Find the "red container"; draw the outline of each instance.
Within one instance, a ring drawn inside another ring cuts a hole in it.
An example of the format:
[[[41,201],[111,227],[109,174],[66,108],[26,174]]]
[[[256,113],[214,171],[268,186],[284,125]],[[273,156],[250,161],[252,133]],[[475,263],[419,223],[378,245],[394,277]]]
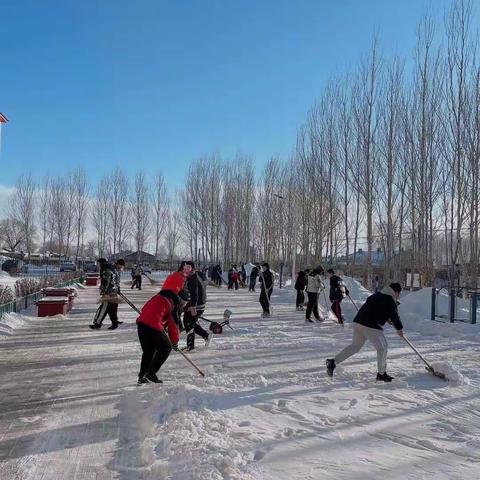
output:
[[[37,301],[38,311],[38,317],[52,316],[60,314],[65,315],[68,313],[68,309],[69,301],[68,297],[45,297]]]
[[[86,286],[98,286],[98,283],[99,277],[87,277],[86,280]]]
[[[74,300],[76,293],[75,289],[71,287],[66,287],[58,288],[52,287],[48,287],[42,290],[42,292],[47,297],[67,297],[69,301],[68,310],[70,311],[73,307]]]

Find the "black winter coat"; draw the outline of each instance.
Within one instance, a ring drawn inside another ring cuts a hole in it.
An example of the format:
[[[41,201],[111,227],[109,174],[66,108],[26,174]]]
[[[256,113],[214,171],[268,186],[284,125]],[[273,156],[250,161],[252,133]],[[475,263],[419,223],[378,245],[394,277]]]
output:
[[[330,290],[329,297],[331,302],[343,299],[343,295],[342,288],[343,287],[347,296],[349,294],[349,290],[343,285],[343,281],[340,277],[336,275],[332,275],[330,278]]]
[[[201,272],[197,271],[187,279],[186,283],[186,287],[189,293],[190,297],[189,306],[193,307],[197,307],[199,309],[204,309],[206,302],[206,280],[205,275]]]
[[[266,288],[268,290],[273,290],[274,278],[273,273],[269,270],[262,272],[259,275],[259,282],[260,280],[262,290]]]
[[[398,314],[397,304],[392,296],[381,292],[377,292],[368,297],[366,301],[359,310],[353,321],[367,327],[376,329],[383,330],[383,326],[388,320],[392,321],[394,327],[398,330],[402,330],[403,326]]]
[[[304,271],[300,271],[298,274],[294,287],[297,290],[303,290],[307,287],[308,283],[308,279],[307,275]]]

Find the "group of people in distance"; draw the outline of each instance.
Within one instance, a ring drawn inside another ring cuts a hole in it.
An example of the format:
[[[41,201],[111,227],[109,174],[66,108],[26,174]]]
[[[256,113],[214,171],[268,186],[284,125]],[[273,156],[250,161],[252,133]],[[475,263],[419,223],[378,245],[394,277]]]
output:
[[[294,287],[297,292],[296,305],[296,310],[303,310],[305,301],[305,290],[307,294],[306,322],[313,322],[311,317],[312,313],[317,321],[323,321],[324,319],[320,317],[318,309],[318,303],[320,292],[324,292],[325,286],[323,281],[324,269],[320,266],[310,270],[308,269],[299,271],[297,277]],[[341,303],[344,297],[349,295],[349,290],[345,285],[341,277],[335,274],[334,269],[328,269],[327,274],[330,284],[329,298],[331,303],[331,309],[339,324],[343,324],[344,320],[341,308]]]

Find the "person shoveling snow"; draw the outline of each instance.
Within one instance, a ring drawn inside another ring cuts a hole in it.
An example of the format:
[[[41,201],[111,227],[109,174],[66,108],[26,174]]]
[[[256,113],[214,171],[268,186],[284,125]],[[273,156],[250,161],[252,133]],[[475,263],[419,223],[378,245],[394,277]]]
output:
[[[402,288],[399,283],[391,283],[389,287],[385,287],[382,291],[371,295],[360,309],[354,319],[353,334],[352,342],[333,358],[326,359],[327,373],[331,378],[337,365],[360,351],[366,341],[369,340],[373,345],[377,351],[377,372],[376,381],[391,382],[393,378],[386,373],[388,345],[383,331],[383,327],[387,321],[393,325],[400,337],[403,337],[403,326],[398,313],[397,304]]]

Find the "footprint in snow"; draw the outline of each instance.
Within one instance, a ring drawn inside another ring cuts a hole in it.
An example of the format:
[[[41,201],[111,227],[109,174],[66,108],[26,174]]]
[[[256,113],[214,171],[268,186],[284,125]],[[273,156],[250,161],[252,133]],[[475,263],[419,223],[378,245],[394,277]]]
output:
[[[253,460],[256,461],[262,460],[266,454],[266,451],[262,450],[257,450],[254,452],[254,456]]]
[[[338,409],[343,411],[348,410],[355,406],[358,402],[356,398],[352,399],[346,404],[339,407],[340,408]]]
[[[238,424],[239,427],[243,427],[250,426],[251,424],[251,422],[249,421],[243,421],[239,423]]]

